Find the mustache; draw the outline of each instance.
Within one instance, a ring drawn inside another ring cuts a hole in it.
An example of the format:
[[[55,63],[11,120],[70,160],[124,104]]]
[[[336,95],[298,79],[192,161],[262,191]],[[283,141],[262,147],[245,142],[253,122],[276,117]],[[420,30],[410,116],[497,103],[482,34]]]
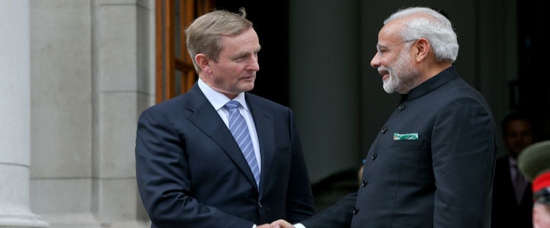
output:
[[[391,70],[386,67],[381,66],[377,68],[378,73],[381,75],[382,75],[386,74],[390,72],[390,71]]]

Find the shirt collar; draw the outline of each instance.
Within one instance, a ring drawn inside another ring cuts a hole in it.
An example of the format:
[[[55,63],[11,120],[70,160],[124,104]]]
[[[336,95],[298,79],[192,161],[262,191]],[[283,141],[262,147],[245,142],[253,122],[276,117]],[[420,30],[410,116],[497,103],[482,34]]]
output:
[[[216,110],[218,110],[222,108],[226,103],[230,101],[230,99],[223,94],[217,91],[216,91],[209,86],[203,81],[199,77],[198,82],[198,86],[215,109]],[[239,102],[244,109],[248,111],[248,109],[245,98],[245,93],[241,92],[232,100],[235,100]]]

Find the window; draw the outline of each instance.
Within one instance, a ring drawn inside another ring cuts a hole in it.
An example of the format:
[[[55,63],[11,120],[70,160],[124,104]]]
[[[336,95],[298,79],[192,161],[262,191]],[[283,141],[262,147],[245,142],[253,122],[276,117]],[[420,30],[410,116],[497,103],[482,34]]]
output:
[[[195,18],[214,9],[214,0],[156,0],[155,5],[156,11],[155,22],[156,29],[155,33],[156,45],[156,70],[155,68],[156,76],[156,97],[155,102],[159,103],[163,101],[174,97],[189,90],[193,85],[197,78],[191,59],[188,54],[185,42],[186,38],[183,31]]]

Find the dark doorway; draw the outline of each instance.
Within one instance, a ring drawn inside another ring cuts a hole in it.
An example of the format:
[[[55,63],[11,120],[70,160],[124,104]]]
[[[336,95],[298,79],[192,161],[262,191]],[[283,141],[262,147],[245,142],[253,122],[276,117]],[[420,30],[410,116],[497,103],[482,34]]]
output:
[[[518,0],[518,50],[518,81],[511,84],[512,91],[511,108],[525,111],[533,113],[541,122],[543,132],[543,139],[550,139],[550,117],[550,113],[548,110],[550,106],[550,78],[545,71],[545,64],[549,63],[550,57],[548,54],[550,50],[550,44],[544,34],[550,21],[546,15],[546,7],[543,6],[543,0]]]
[[[288,36],[289,26],[288,6],[289,4],[287,0],[270,2],[249,0],[216,0],[216,9],[225,9],[236,13],[240,7],[244,7],[247,12],[247,18],[254,23],[254,27],[259,37],[262,48],[259,57],[260,70],[257,75],[255,88],[252,92],[276,102],[288,106],[289,104],[289,65],[288,61],[289,49],[289,40]]]

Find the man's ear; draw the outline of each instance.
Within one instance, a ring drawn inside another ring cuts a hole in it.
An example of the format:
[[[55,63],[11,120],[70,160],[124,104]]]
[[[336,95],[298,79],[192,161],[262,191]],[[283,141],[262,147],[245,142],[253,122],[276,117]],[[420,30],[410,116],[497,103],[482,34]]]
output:
[[[205,54],[200,53],[195,56],[195,60],[197,64],[201,69],[203,71],[209,73],[211,73],[210,60]]]
[[[430,46],[431,48],[429,41],[424,38],[421,38],[416,41],[415,48],[416,53],[415,54],[417,63],[418,62],[419,62],[426,58],[427,58],[428,55],[430,51]]]

